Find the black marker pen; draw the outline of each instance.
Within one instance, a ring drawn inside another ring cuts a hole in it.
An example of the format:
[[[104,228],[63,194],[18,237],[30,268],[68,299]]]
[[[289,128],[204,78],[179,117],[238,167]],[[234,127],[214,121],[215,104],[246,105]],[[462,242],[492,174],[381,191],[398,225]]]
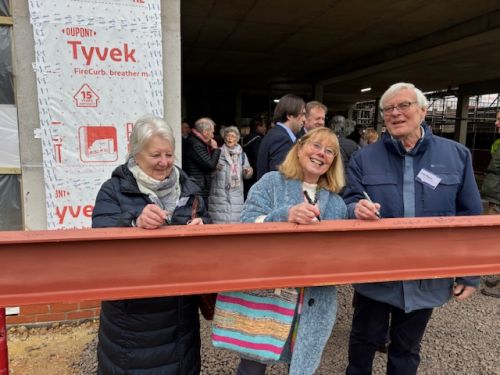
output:
[[[308,203],[314,205],[317,203],[317,199],[316,196],[314,201],[313,201],[306,190],[304,190],[303,193]],[[316,216],[316,217],[318,221],[321,221],[319,214],[318,216]]]

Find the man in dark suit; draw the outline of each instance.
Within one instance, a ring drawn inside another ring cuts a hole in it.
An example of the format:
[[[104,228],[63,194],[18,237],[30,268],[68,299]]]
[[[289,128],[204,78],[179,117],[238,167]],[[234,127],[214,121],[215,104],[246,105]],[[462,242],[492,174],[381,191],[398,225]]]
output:
[[[259,118],[255,118],[250,123],[250,133],[243,138],[242,146],[250,164],[254,171],[258,170],[257,169],[257,159],[260,146],[261,142],[267,131],[267,127],[264,121]],[[251,178],[244,180],[244,193],[245,199],[250,188],[257,180],[257,173],[254,173]]]
[[[287,94],[280,99],[274,111],[273,120],[276,126],[271,129],[263,139],[260,146],[257,163],[257,179],[260,179],[266,172],[277,170],[296,140],[295,134],[299,132],[304,123],[305,117],[305,103],[302,98],[292,94]]]
[[[296,135],[298,139],[299,139],[308,132],[316,128],[323,127],[325,126],[325,120],[327,111],[327,107],[322,103],[318,101],[311,101],[306,104],[305,109],[305,121],[304,125],[301,129]]]

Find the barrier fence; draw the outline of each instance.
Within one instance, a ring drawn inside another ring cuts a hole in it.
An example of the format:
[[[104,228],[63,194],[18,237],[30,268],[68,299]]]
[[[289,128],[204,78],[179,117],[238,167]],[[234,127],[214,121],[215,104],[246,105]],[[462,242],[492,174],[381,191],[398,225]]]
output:
[[[500,273],[500,257],[499,244],[500,215],[492,216],[413,218],[385,219],[373,222],[353,220],[327,221],[308,226],[285,223],[210,225],[200,226],[171,226],[153,230],[145,230],[138,228],[113,228],[54,231],[0,232],[0,256],[2,267],[0,274],[0,307],[19,306],[41,303],[120,299],[192,294],[265,288],[343,284],[492,274]],[[0,308],[0,375],[8,374],[7,347],[5,328],[5,310]]]

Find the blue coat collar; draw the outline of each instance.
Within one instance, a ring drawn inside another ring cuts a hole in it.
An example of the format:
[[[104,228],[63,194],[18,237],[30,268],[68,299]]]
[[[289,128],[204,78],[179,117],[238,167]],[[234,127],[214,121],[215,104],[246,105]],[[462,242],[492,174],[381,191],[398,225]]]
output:
[[[418,140],[417,143],[413,149],[409,151],[406,150],[401,141],[395,139],[387,132],[382,135],[382,140],[387,148],[389,152],[396,154],[403,157],[406,155],[411,155],[413,156],[424,152],[428,146],[430,140],[432,136],[432,132],[429,127],[424,120],[421,124],[421,128],[423,129],[424,133],[423,137]]]

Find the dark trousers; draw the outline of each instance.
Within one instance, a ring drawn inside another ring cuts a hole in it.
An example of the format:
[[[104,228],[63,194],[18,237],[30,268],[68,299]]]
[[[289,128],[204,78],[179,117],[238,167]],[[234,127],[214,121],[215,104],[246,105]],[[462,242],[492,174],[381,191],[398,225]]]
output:
[[[390,343],[388,351],[387,375],[413,375],[417,373],[417,369],[420,362],[420,344],[433,309],[422,309],[407,313],[400,309],[391,305],[373,300],[356,292],[356,304],[354,312],[349,343],[349,364],[346,371],[346,375],[368,375],[372,373],[372,364],[377,347],[380,343],[380,337],[383,337],[389,328],[390,338]],[[388,322],[391,318],[390,328]]]
[[[237,375],[265,375],[267,365],[265,364],[260,363],[256,361],[241,358],[240,363],[237,370]]]

